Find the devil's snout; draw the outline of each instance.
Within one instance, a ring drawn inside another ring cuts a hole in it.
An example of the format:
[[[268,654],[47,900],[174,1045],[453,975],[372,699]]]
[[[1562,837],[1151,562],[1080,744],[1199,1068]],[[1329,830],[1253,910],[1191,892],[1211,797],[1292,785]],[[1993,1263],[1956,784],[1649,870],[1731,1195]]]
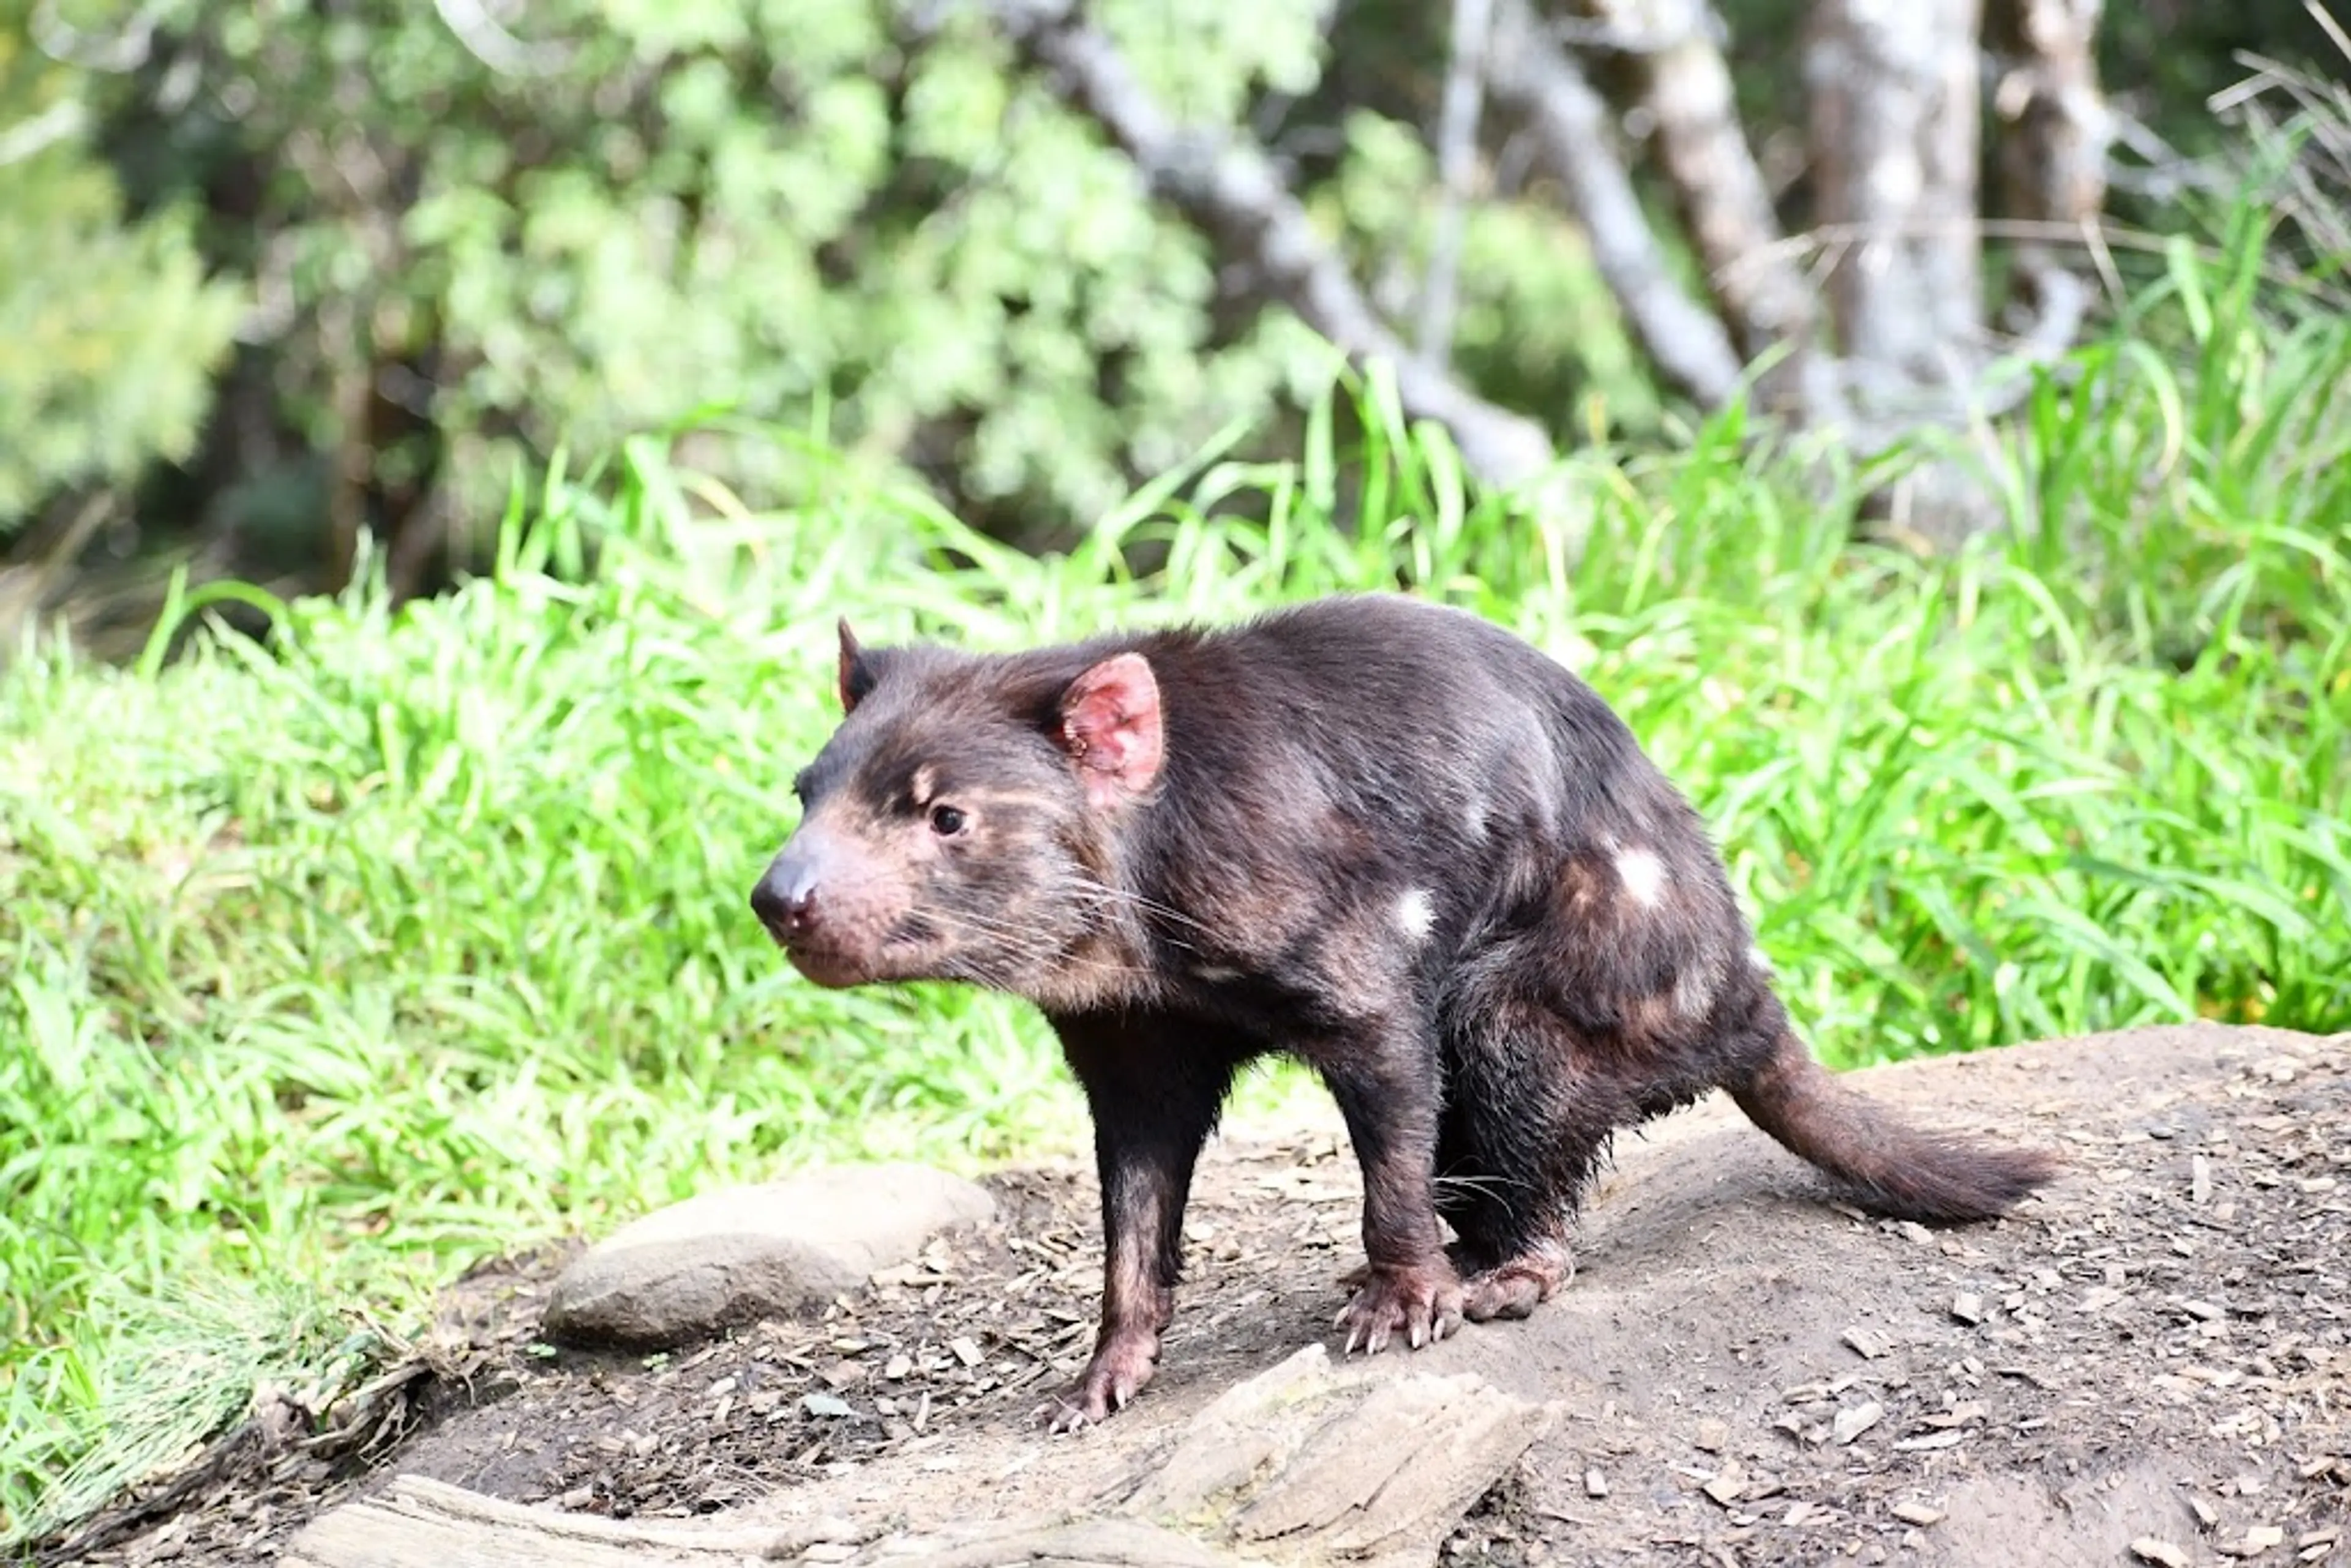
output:
[[[820,882],[820,856],[809,845],[795,840],[775,857],[751,894],[751,908],[765,927],[780,942],[801,931],[814,916]]]

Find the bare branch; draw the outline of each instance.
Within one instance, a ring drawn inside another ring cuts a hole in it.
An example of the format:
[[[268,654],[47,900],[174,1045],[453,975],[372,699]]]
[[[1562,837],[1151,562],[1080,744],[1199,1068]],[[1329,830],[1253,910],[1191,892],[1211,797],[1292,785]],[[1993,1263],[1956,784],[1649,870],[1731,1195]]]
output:
[[[76,99],[62,99],[39,113],[0,130],[0,167],[28,160],[53,146],[80,134],[89,121],[85,107]]]
[[[1780,344],[1807,348],[1816,327],[1817,299],[1802,275],[1794,267],[1769,259],[1743,266],[1749,257],[1772,257],[1782,235],[1767,185],[1738,118],[1732,78],[1719,41],[1727,33],[1708,0],[1583,0],[1583,9],[1613,33],[1645,40],[1631,57],[1639,77],[1642,104],[1655,123],[1657,152],[1719,304],[1743,355],[1751,359]]]
[[[127,74],[141,68],[150,58],[154,35],[165,7],[163,0],[148,0],[123,25],[105,32],[78,26],[62,16],[58,0],[37,0],[27,21],[27,34],[42,52],[59,62],[95,72],[112,75]]]
[[[1062,99],[1095,121],[1134,163],[1155,194],[1171,203],[1207,235],[1222,257],[1249,268],[1265,298],[1285,305],[1360,366],[1379,361],[1392,366],[1401,403],[1408,417],[1432,419],[1449,430],[1469,469],[1486,482],[1506,486],[1531,478],[1553,463],[1551,440],[1534,422],[1483,400],[1444,371],[1415,359],[1369,307],[1353,280],[1259,148],[1218,130],[1176,125],[1155,104],[1109,37],[1080,18],[1067,0],[986,0],[987,9],[1027,57],[1050,74]]]
[[[1662,377],[1709,410],[1727,404],[1737,390],[1742,365],[1722,324],[1677,287],[1613,143],[1607,107],[1523,0],[1495,0],[1494,29],[1488,61],[1488,87],[1494,99],[1528,118],[1541,162],[1565,186],[1571,206],[1584,228],[1596,267]]]
[[[2192,156],[2179,151],[2137,117],[2117,110],[2110,101],[2108,109],[2115,147],[2133,155],[2138,162],[2130,163],[2110,154],[2105,176],[2109,190],[2123,190],[2160,202],[2169,202],[2190,191],[2214,194],[2232,188],[2233,173],[2224,161],[2215,156]]]
[[[466,49],[494,72],[509,76],[540,77],[558,73],[569,64],[573,50],[560,43],[527,41],[516,36],[496,11],[517,7],[494,5],[494,0],[434,0],[437,14]]]
[[[1491,0],[1454,0],[1450,52],[1437,136],[1440,195],[1426,275],[1423,282],[1416,346],[1422,360],[1439,370],[1448,365],[1458,294],[1458,270],[1469,182],[1474,169],[1482,88],[1482,68],[1490,26]]]

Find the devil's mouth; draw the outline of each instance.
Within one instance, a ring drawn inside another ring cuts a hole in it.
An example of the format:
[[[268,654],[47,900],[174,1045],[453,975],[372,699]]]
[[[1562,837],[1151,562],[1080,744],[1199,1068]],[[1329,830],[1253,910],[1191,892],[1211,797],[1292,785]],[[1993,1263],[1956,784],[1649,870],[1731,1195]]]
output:
[[[789,920],[761,918],[763,928],[798,972],[813,982],[828,988],[847,988],[872,977],[872,967],[816,939],[815,935],[804,927],[797,927]]]
[[[837,933],[824,923],[799,924],[788,920],[762,921],[763,927],[799,973],[821,987],[839,988],[879,982],[937,977],[929,962],[936,948],[935,934],[928,918],[914,914],[880,938],[845,945],[837,940]]]
[[[847,988],[875,978],[873,967],[843,954],[802,940],[796,944],[781,937],[778,938],[791,964],[802,976],[817,985],[829,988]]]

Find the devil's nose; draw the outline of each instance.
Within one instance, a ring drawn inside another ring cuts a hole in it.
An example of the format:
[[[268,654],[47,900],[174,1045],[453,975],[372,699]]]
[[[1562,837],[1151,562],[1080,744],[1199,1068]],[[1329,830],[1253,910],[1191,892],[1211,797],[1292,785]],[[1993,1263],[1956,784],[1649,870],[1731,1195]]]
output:
[[[813,913],[817,895],[817,867],[812,857],[788,850],[774,860],[754,889],[750,900],[753,912],[770,930],[791,930],[805,923]]]

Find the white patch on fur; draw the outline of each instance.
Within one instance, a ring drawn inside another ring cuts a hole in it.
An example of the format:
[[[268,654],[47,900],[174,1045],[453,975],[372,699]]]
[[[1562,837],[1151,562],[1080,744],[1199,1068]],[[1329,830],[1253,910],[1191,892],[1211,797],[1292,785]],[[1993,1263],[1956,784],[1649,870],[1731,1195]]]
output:
[[[1695,1020],[1704,1019],[1714,1001],[1716,967],[1711,962],[1693,964],[1684,968],[1677,977],[1673,994],[1673,1004],[1676,1010],[1683,1018]]]
[[[1224,966],[1205,965],[1194,967],[1193,974],[1196,978],[1211,983],[1220,983],[1239,978],[1239,971]]]
[[[1482,800],[1472,798],[1464,808],[1463,825],[1466,835],[1473,841],[1482,841],[1487,836],[1487,810]]]
[[[1646,907],[1655,907],[1661,902],[1667,877],[1665,865],[1655,852],[1641,847],[1620,851],[1615,857],[1615,864],[1627,894],[1635,903]]]
[[[1436,915],[1431,896],[1427,891],[1416,888],[1408,891],[1398,899],[1395,912],[1398,924],[1406,936],[1415,942],[1425,941],[1433,927]]]
[[[1752,945],[1750,949],[1749,963],[1759,971],[1769,973],[1771,968],[1771,961],[1763,949],[1758,945]]]

